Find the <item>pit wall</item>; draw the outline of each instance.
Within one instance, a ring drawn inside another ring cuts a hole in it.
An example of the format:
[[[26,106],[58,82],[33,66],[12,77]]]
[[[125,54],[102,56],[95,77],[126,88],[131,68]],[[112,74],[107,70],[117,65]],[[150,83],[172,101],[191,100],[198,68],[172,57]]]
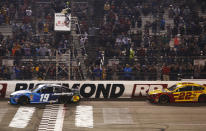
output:
[[[31,89],[37,85],[39,84],[48,83],[52,84],[55,83],[59,84],[64,85],[70,88],[77,88],[80,90],[80,94],[82,98],[102,98],[106,99],[119,98],[141,98],[145,96],[146,96],[147,92],[151,90],[158,89],[167,88],[179,82],[184,82],[182,81],[0,81],[0,97],[5,98],[9,98],[10,94],[15,91],[27,89]],[[198,81],[196,81],[192,80],[193,83],[204,85],[206,84],[206,80]],[[188,81],[183,81],[186,82],[190,82]]]

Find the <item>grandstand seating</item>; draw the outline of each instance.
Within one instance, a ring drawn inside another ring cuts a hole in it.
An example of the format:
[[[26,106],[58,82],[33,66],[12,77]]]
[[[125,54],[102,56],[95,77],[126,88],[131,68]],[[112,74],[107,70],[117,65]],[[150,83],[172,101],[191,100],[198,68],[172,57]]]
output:
[[[53,13],[61,11],[64,7],[64,0],[22,0],[16,1],[12,0],[0,1],[0,7],[1,11],[0,16],[0,65],[0,79],[24,79],[29,77],[22,77],[22,74],[30,75],[30,79],[60,79],[65,80],[69,79],[78,80],[86,79],[97,80],[169,80],[189,79],[192,78],[201,79],[206,77],[205,54],[206,56],[206,14],[204,10],[205,0],[173,0],[169,1],[161,0],[130,0],[126,2],[121,0],[101,0],[97,2],[94,0],[71,0],[72,17],[77,17],[79,29],[77,29],[75,35],[71,33],[56,33],[53,29],[54,18]],[[67,63],[62,65],[57,63],[57,55],[63,54],[69,50],[71,59]],[[70,71],[64,71],[65,65]],[[59,77],[58,72],[64,72]],[[97,69],[100,72],[96,73]],[[164,77],[166,75],[170,78]]]

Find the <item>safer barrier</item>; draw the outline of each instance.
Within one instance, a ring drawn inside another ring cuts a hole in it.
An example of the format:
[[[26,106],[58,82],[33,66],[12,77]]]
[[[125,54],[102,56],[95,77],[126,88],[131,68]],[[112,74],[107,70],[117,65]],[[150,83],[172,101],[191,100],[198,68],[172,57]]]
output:
[[[4,98],[8,98],[11,93],[18,90],[31,89],[37,85],[39,84],[48,83],[56,83],[67,86],[67,87],[72,88],[77,88],[81,91],[80,92],[82,98],[103,98],[107,99],[116,98],[140,98],[146,95],[149,90],[167,88],[174,84],[175,84],[181,81],[0,81],[0,97]],[[204,81],[192,81],[192,82],[204,85],[206,82]]]

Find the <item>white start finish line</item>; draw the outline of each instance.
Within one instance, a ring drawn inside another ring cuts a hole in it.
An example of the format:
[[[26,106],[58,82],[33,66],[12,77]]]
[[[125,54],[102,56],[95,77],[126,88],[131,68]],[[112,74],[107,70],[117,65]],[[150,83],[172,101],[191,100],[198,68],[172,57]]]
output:
[[[46,105],[46,108],[44,110],[43,116],[39,126],[38,131],[62,131],[63,127],[64,118],[65,116],[65,112],[64,105],[62,104],[56,104],[52,105]]]
[[[65,113],[64,105],[60,105],[59,108],[57,115],[57,117],[55,127],[55,131],[62,131],[64,119]]]
[[[20,128],[25,128],[28,124],[31,119],[33,114],[35,110],[35,107],[25,107],[21,106],[16,113],[9,125],[9,127]]]
[[[76,109],[75,124],[76,127],[82,127],[89,128],[93,128],[93,107],[91,106],[77,106]]]

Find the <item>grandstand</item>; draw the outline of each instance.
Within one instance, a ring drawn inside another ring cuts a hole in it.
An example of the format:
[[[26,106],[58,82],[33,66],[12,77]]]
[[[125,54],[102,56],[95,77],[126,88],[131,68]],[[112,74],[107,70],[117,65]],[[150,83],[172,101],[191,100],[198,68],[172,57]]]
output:
[[[6,0],[0,2],[0,79],[3,80],[95,80],[169,80],[192,79],[206,79],[206,73],[205,57],[206,53],[206,14],[205,10],[206,2],[202,0],[127,0],[93,0],[71,0],[72,19],[71,20],[72,26],[69,32],[54,31],[54,14],[64,9],[66,0]]]

